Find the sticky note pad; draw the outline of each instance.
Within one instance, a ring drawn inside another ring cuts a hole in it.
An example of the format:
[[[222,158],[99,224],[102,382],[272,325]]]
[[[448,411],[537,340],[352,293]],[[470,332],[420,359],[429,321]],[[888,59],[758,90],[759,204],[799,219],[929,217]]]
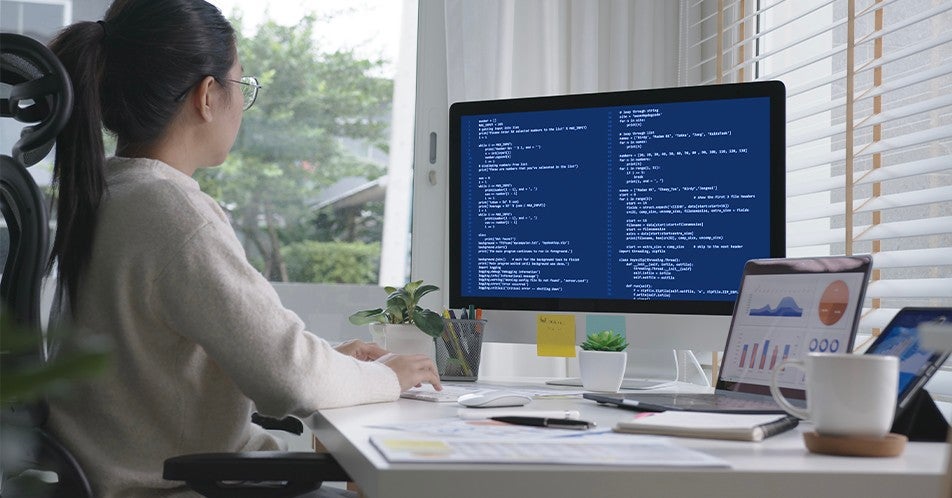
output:
[[[626,332],[625,317],[620,315],[586,315],[586,335],[603,331],[610,330],[626,338]]]
[[[537,319],[537,355],[542,356],[575,357],[575,315],[547,314],[538,314]]]

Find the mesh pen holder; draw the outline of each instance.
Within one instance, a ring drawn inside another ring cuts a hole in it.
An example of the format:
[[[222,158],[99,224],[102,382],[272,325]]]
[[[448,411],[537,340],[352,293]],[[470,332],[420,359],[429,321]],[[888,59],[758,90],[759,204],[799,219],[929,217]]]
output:
[[[442,336],[436,338],[436,361],[441,380],[473,381],[477,380],[481,351],[483,332],[486,320],[464,319],[444,319],[444,328]]]

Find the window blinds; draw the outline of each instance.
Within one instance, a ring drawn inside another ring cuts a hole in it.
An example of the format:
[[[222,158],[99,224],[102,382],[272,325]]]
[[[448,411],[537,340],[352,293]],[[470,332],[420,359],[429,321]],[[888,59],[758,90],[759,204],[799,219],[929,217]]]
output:
[[[952,29],[952,2],[943,0],[681,0],[680,82],[683,86],[772,79],[782,80],[787,88],[787,253],[791,256],[874,253],[874,274],[868,290],[860,333],[875,333],[903,306],[952,306]]]

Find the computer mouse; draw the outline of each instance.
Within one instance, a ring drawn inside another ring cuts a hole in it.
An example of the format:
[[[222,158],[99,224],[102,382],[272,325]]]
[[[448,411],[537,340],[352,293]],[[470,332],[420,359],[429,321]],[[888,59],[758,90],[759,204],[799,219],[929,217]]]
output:
[[[485,391],[481,392],[464,394],[459,397],[457,401],[460,405],[473,408],[505,407],[526,405],[531,401],[531,397],[525,395],[504,391]]]

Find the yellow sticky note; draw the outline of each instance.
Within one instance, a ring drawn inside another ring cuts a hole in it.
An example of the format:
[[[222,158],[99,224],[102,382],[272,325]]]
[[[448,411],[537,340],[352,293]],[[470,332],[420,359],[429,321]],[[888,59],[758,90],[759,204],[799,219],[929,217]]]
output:
[[[537,355],[542,356],[575,357],[575,315],[547,314],[538,314],[537,319]]]
[[[395,451],[433,453],[450,453],[452,450],[445,441],[431,440],[395,439],[387,439],[382,442],[389,449]]]

